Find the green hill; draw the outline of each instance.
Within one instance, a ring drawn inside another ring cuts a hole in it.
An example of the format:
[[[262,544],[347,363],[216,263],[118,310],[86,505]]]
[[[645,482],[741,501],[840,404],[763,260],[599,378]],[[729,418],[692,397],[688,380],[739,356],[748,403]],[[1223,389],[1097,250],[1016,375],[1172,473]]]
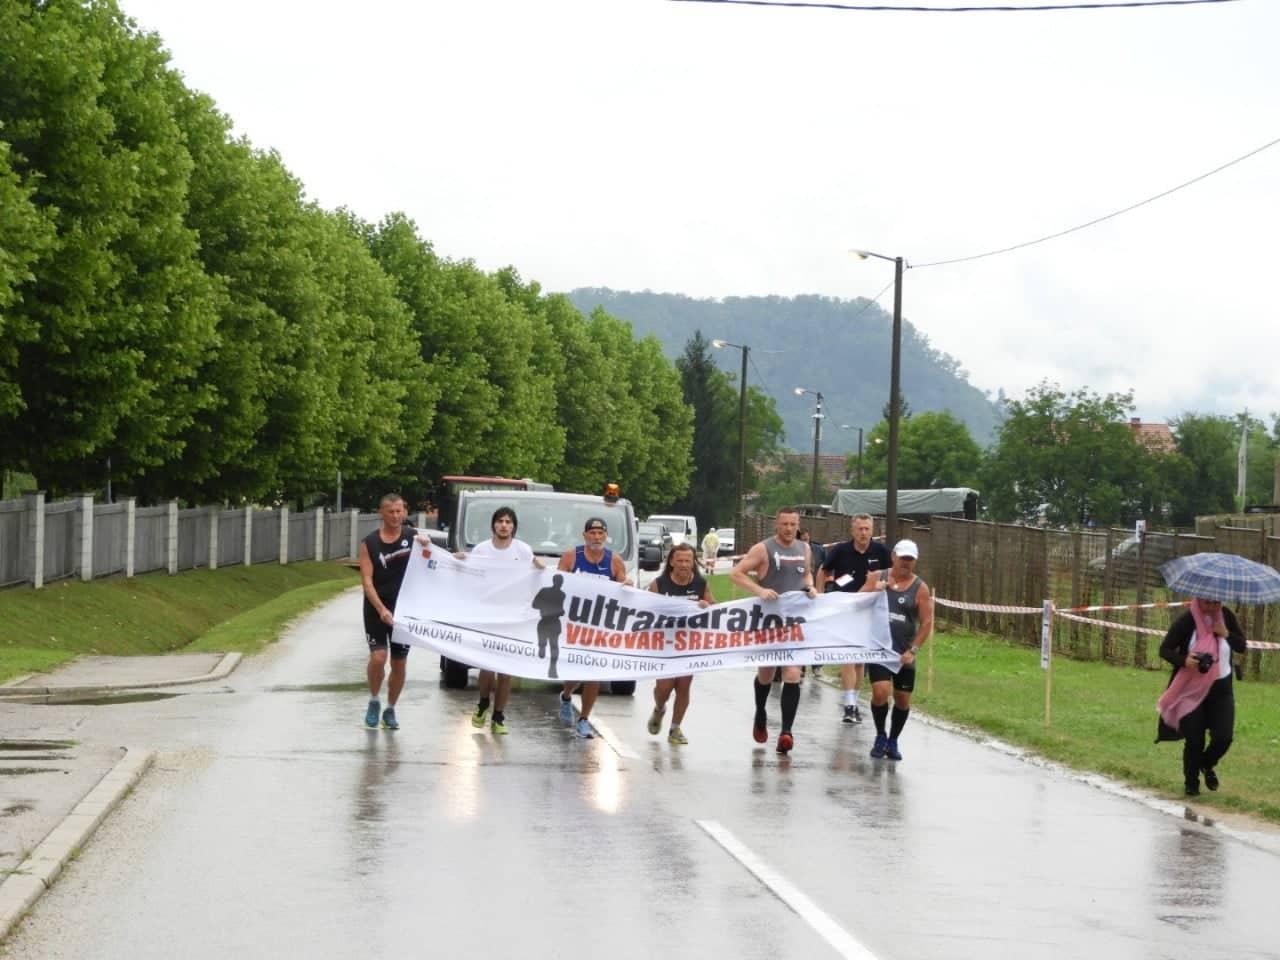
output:
[[[812,443],[813,397],[793,395],[795,386],[823,392],[826,411],[821,448],[827,453],[856,451],[858,431],[840,429],[841,423],[868,430],[881,420],[888,399],[892,316],[863,298],[850,301],[818,296],[697,299],[677,294],[615,291],[605,288],[578,288],[566,294],[583,314],[599,306],[631,323],[636,336],[656,335],[670,359],[680,355],[688,338],[699,328],[707,339],[719,338],[751,346],[748,382],[773,395],[786,427],[787,444],[803,451]],[[904,320],[902,350],[902,393],[910,413],[945,409],[964,422],[977,442],[984,447],[991,442],[998,419],[997,408],[983,392],[971,385],[956,359],[932,347],[927,338]],[[736,377],[740,370],[740,354],[734,350],[717,351],[722,368]]]

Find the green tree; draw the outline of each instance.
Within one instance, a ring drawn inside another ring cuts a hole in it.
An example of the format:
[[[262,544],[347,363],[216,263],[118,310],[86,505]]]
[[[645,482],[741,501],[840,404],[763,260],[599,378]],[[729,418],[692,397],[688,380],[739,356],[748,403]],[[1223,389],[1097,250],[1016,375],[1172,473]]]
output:
[[[1130,393],[1101,396],[1083,388],[1069,395],[1056,385],[1045,382],[1031,389],[1023,400],[1010,400],[996,443],[985,463],[981,488],[989,511],[998,520],[1045,521],[1054,525],[1076,525],[1092,520],[1101,523],[1128,523],[1140,516],[1160,515],[1164,510],[1158,491],[1158,472],[1147,449],[1135,441],[1127,416],[1133,405]]]
[[[976,486],[982,462],[982,452],[964,424],[948,412],[925,411],[899,423],[898,483],[901,489],[915,489]],[[882,487],[887,481],[888,424],[881,420],[864,439],[863,470],[863,486],[868,487]],[[856,471],[856,455],[850,463],[852,473]]]
[[[738,467],[738,422],[737,397],[725,374],[717,367],[711,353],[712,346],[699,330],[686,342],[683,354],[675,363],[680,375],[682,397],[693,414],[692,471],[688,492],[671,507],[674,512],[696,516],[703,527],[727,525],[734,517]]]
[[[56,229],[56,239],[27,264],[6,322],[20,337],[8,390],[10,414],[0,420],[8,457],[25,464],[52,491],[97,487],[108,472],[129,479],[179,453],[182,433],[213,397],[196,373],[215,344],[215,289],[200,267],[197,236],[183,221],[192,162],[166,93],[168,69],[157,38],[137,35],[112,1],[87,4],[11,2],[0,5],[0,116],[12,171],[29,190],[30,202],[47,213]],[[15,384],[23,402],[22,417],[11,415]]]
[[[1229,417],[1187,412],[1171,423],[1178,452],[1185,465],[1172,494],[1173,506],[1172,521],[1178,525],[1190,525],[1198,515],[1230,512],[1233,508],[1236,479],[1236,454],[1240,436],[1238,424]]]

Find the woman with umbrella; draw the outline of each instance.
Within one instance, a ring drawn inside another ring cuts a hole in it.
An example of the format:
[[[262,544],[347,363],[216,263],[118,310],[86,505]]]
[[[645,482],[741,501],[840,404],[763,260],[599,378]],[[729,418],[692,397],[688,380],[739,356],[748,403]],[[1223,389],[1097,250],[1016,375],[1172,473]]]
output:
[[[1215,767],[1231,746],[1234,723],[1231,653],[1245,653],[1248,643],[1233,612],[1223,605],[1224,600],[1246,603],[1266,603],[1280,596],[1280,574],[1271,568],[1231,554],[1203,553],[1171,560],[1160,568],[1170,588],[1195,596],[1186,612],[1174,621],[1160,647],[1160,656],[1174,667],[1169,685],[1158,701],[1159,719],[1157,741],[1184,739],[1183,768],[1186,795],[1199,795],[1201,773],[1209,790],[1216,790],[1220,784]],[[1204,747],[1207,732],[1210,745]]]

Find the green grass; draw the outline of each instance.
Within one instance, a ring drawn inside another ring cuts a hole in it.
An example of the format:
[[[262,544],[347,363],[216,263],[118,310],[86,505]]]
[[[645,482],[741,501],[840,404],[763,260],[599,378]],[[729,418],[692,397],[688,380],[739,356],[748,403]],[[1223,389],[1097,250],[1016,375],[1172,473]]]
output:
[[[1155,702],[1169,678],[1166,670],[1146,670],[1054,657],[1049,727],[1045,726],[1045,675],[1039,665],[1039,649],[1012,646],[996,638],[960,632],[935,632],[933,690],[926,690],[927,657],[923,656],[912,704],[931,714],[990,734],[1073,768],[1092,771],[1174,798],[1182,797],[1181,742],[1155,744]],[[1201,802],[1280,822],[1280,803],[1274,789],[1280,778],[1280,689],[1268,683],[1235,683],[1236,721],[1233,747],[1218,769],[1224,785],[1217,794],[1202,793]]]
[[[283,624],[307,608],[359,581],[354,570],[340,563],[307,563],[285,565],[267,564],[185,572],[176,576],[157,574],[84,583],[63,581],[38,590],[20,587],[0,591],[0,681],[21,674],[45,670],[81,654],[132,655],[194,650],[253,651],[276,639]]]

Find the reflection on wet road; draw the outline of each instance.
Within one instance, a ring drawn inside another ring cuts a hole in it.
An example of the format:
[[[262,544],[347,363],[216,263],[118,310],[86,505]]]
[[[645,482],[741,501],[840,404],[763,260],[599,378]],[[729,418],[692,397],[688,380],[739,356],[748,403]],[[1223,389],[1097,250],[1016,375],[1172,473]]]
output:
[[[398,733],[363,729],[358,598],[346,597],[309,620],[291,641],[230,677],[234,693],[112,707],[41,707],[79,711],[86,734],[159,748],[158,765],[12,938],[7,955],[21,958],[476,956],[560,957],[929,958],[1197,958],[1280,957],[1269,908],[1280,861],[1273,853],[1029,764],[913,719],[902,739],[903,763],[870,759],[871,725],[842,725],[834,691],[806,681],[792,756],[784,758],[751,740],[750,672],[700,676],[684,728],[691,743],[679,748],[644,732],[651,696],[643,683],[634,698],[601,697],[595,717],[604,736],[581,742],[557,723],[555,690],[533,687],[516,692],[506,738],[470,726],[473,692],[439,688],[433,658],[415,650]]]

